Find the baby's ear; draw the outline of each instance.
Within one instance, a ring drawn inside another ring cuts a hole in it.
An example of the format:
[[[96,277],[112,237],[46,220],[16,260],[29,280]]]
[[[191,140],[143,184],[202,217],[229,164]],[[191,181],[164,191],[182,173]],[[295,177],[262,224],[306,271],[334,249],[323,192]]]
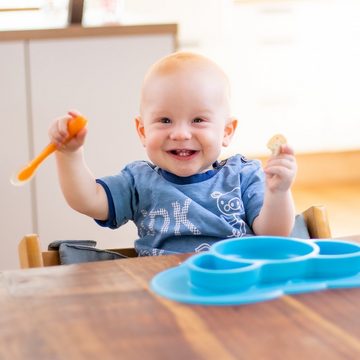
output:
[[[224,136],[222,144],[225,147],[229,146],[229,145],[237,127],[238,121],[236,118],[233,118],[229,119],[225,126],[224,131]]]
[[[145,130],[143,122],[141,118],[141,116],[139,116],[135,118],[135,123],[137,132],[140,139],[144,147],[145,145],[146,147],[146,143]]]

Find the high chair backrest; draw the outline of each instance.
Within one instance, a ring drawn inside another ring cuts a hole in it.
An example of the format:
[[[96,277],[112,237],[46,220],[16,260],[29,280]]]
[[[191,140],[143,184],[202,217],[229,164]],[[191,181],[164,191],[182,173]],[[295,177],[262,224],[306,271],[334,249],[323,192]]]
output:
[[[38,234],[30,234],[25,236],[20,242],[18,248],[19,259],[21,268],[28,268],[50,266],[59,265],[61,264],[60,260],[59,251],[55,250],[46,251],[42,251]],[[301,215],[303,216],[310,238],[331,238],[331,233],[326,210],[324,206],[313,206],[305,210]],[[109,250],[126,256],[127,257],[136,257],[137,254],[134,248],[122,248],[118,249],[109,249]]]
[[[321,205],[317,206],[312,206],[306,210],[301,213],[305,221],[310,237],[315,239],[326,238],[331,238],[331,233],[329,221],[327,212],[325,207]]]
[[[60,255],[58,250],[52,250],[42,251],[41,248],[39,236],[36,234],[28,234],[23,237],[19,244],[18,249],[19,260],[21,268],[25,268],[42,267],[60,265]],[[137,254],[134,248],[123,248],[119,249],[107,249],[107,250],[118,253],[127,257],[136,257]]]

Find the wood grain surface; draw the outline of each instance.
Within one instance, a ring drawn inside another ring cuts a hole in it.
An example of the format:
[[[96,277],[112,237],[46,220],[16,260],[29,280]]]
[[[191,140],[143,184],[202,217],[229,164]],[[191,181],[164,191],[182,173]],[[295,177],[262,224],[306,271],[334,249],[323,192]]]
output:
[[[0,359],[192,359],[350,359],[360,359],[360,289],[346,289],[308,293],[255,304],[236,306],[206,306],[181,304],[161,298],[151,292],[149,282],[156,273],[170,267],[176,266],[190,255],[178,255],[129,259],[25,270],[7,271],[0,274]],[[351,240],[360,240],[359,235]]]

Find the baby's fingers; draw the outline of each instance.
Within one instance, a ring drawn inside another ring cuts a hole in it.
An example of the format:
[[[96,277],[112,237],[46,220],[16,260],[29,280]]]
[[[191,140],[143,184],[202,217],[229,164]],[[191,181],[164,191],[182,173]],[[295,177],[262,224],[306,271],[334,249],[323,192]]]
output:
[[[287,191],[291,186],[295,178],[295,173],[293,170],[286,168],[282,166],[274,166],[264,170],[266,175],[266,181],[267,185],[271,191]]]
[[[82,146],[84,144],[86,135],[87,135],[87,128],[85,127],[79,131],[74,137],[73,140],[75,140],[78,146]]]
[[[48,132],[51,142],[58,146],[59,147],[63,144],[66,139],[68,135],[68,130],[67,125],[68,121],[72,118],[68,114],[67,116],[61,117],[54,120],[50,127]]]
[[[294,151],[292,147],[291,147],[287,144],[283,144],[282,146],[281,144],[280,154],[283,154],[294,155]]]
[[[292,168],[278,165],[280,166],[276,166],[266,167],[264,170],[265,174],[272,176],[276,175],[281,178],[289,177],[293,177],[292,176],[293,173]]]
[[[75,110],[70,110],[69,112],[68,110],[68,115],[69,115],[74,118],[79,116],[83,116],[79,111]]]
[[[265,167],[265,169],[268,169],[276,166],[279,167],[284,167],[284,168],[296,170],[297,166],[295,159],[293,156],[284,156],[282,157],[274,158],[270,158],[267,163]]]

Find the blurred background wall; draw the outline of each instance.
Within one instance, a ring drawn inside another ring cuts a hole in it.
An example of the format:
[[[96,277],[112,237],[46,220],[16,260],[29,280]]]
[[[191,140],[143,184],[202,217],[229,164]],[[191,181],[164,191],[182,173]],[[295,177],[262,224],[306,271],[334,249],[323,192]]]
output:
[[[239,128],[230,152],[238,151],[248,154],[261,154],[267,151],[264,145],[273,133],[280,132],[285,134],[298,152],[328,151],[360,148],[359,130],[360,118],[360,103],[358,98],[360,91],[360,2],[355,0],[177,0],[85,0],[83,24],[89,26],[113,23],[128,24],[179,23],[178,49],[195,51],[210,56],[224,68],[232,82],[232,97],[233,113],[239,120]],[[11,0],[0,0],[0,5],[13,7],[17,4],[39,7],[41,11],[10,13],[0,13],[0,29],[47,27],[57,27],[66,25],[68,0]]]
[[[100,228],[93,221],[69,209],[60,192],[53,158],[49,159],[32,182],[21,188],[15,188],[9,184],[9,176],[48,143],[47,130],[51,120],[72,108],[80,109],[89,119],[89,133],[86,150],[89,165],[97,177],[118,172],[126,163],[146,156],[134,130],[133,119],[138,111],[138,100],[142,78],[148,66],[158,58],[176,50],[190,50],[209,56],[221,65],[229,76],[232,86],[232,109],[239,122],[235,138],[223,156],[236,152],[266,160],[267,155],[266,142],[275,133],[283,133],[296,151],[299,167],[294,193],[298,213],[313,204],[323,204],[328,208],[334,236],[359,233],[358,219],[360,214],[360,37],[360,1],[354,0],[84,0],[83,27],[178,24],[177,33],[147,33],[142,30],[136,35],[63,39],[52,35],[46,39],[9,41],[5,33],[16,30],[43,29],[61,29],[67,26],[69,0],[0,0],[0,120],[4,134],[1,142],[0,195],[0,222],[2,233],[0,244],[0,269],[17,267],[16,245],[24,233],[39,232],[43,247],[55,239],[96,239],[99,247],[131,246],[137,235],[132,223],[116,231]]]

